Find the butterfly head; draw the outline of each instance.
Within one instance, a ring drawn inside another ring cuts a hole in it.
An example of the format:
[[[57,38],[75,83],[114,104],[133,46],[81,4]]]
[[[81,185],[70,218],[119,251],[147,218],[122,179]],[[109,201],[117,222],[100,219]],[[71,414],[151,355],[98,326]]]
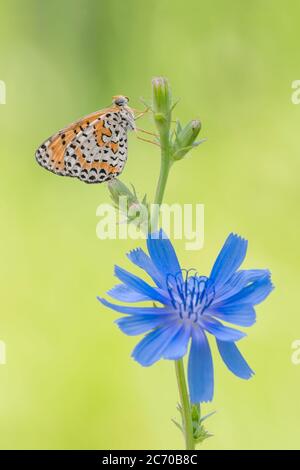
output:
[[[129,98],[125,96],[121,95],[116,95],[118,96],[113,96],[113,104],[114,104],[119,107],[122,107],[127,106],[128,102],[129,102]]]
[[[120,114],[126,123],[126,126],[127,130],[135,130],[135,126],[134,113],[132,109],[127,106],[129,101],[129,98],[122,95],[118,95],[113,97],[113,104],[117,107]]]

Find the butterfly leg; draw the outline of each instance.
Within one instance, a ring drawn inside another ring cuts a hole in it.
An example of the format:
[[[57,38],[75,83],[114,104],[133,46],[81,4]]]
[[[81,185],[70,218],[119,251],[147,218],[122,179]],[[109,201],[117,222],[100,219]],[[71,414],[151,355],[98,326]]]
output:
[[[142,138],[142,137],[137,136],[138,139],[143,141],[149,143],[156,145],[160,147],[160,144],[157,142]]]
[[[144,130],[145,129],[136,128],[136,131],[142,132],[142,133],[156,137],[158,137],[158,135],[154,133]]]
[[[136,120],[142,117],[148,112],[150,108],[148,107],[143,111],[141,111],[136,109],[132,109],[135,113],[139,113],[138,114],[135,118],[135,120]]]

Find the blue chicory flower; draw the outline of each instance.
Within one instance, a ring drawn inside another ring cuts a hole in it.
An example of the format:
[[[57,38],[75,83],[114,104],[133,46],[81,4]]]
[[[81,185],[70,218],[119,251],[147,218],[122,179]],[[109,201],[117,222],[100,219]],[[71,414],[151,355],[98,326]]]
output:
[[[188,378],[190,398],[192,403],[211,401],[213,397],[214,387],[213,363],[207,333],[215,337],[219,352],[228,369],[234,374],[243,379],[248,379],[254,374],[235,344],[245,336],[244,332],[225,325],[220,321],[243,327],[249,327],[255,323],[256,317],[254,306],[264,300],[273,289],[269,271],[264,269],[246,270],[239,270],[247,252],[247,241],[233,233],[229,235],[214,264],[209,277],[201,276],[193,270],[185,270],[181,268],[172,244],[163,231],[148,236],[147,243],[149,255],[139,248],[132,251],[127,255],[131,262],[146,272],[154,282],[155,287],[118,266],[115,267],[115,275],[122,282],[108,292],[111,297],[119,301],[130,303],[149,301],[155,302],[153,307],[116,305],[102,298],[98,298],[102,304],[116,311],[126,315],[115,322],[126,335],[138,335],[147,333],[134,349],[132,353],[133,358],[143,366],[149,366],[161,359],[178,360],[187,353],[190,340],[191,344],[188,362]],[[161,308],[155,305],[160,302]]]

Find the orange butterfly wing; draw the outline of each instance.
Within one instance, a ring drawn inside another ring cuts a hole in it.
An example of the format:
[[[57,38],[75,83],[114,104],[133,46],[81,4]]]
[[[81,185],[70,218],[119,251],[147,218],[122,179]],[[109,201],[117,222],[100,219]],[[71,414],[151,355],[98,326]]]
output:
[[[76,136],[83,132],[90,124],[90,123],[110,110],[110,107],[93,113],[71,124],[65,128],[59,131],[42,143],[40,147],[37,150],[35,155],[37,161],[40,165],[48,170],[60,175],[64,176],[68,174],[65,167],[64,156],[67,148],[72,142]]]
[[[119,175],[123,169],[125,165],[127,157],[127,138],[128,124],[127,117],[122,116],[119,110],[109,110],[111,111],[99,117],[93,122],[79,135],[72,142],[66,151],[65,158],[66,167],[69,171],[69,176],[74,176],[87,183],[100,183],[111,179]]]
[[[121,108],[117,106],[112,107],[93,113],[60,131],[45,141],[36,152],[36,159],[40,165],[58,175],[76,177],[87,183],[100,183],[111,179],[119,175],[123,169],[127,159],[127,131],[135,128],[133,112],[128,108]]]

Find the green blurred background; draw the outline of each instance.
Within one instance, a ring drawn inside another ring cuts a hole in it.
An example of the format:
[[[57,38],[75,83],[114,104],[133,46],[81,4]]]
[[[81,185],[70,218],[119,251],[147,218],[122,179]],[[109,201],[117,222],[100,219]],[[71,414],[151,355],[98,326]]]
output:
[[[183,265],[196,267],[206,275],[220,247],[230,231],[239,233],[250,240],[246,267],[270,267],[277,290],[258,309],[258,321],[240,347],[257,375],[249,382],[243,382],[229,373],[215,355],[216,394],[214,402],[205,406],[204,411],[218,410],[207,426],[215,436],[204,444],[204,449],[300,448],[299,428],[300,412],[300,367],[291,363],[291,342],[300,338],[299,291],[299,139],[300,107],[291,103],[291,82],[300,78],[299,43],[299,1],[259,0],[243,1],[155,0],[149,2],[138,0],[56,0],[49,2],[33,0],[9,0],[1,3],[0,58],[0,77],[7,85],[7,104],[0,106],[1,137],[0,142],[1,168],[0,202],[1,212],[1,309],[0,338],[7,344],[7,364],[0,366],[0,448],[101,449],[151,449],[180,448],[183,440],[169,418],[176,416],[177,394],[173,364],[165,361],[145,370],[130,358],[130,352],[137,340],[123,335],[112,322],[117,316],[98,305],[95,297],[114,285],[113,264],[129,267],[124,253],[138,244],[133,241],[100,241],[96,236],[96,206],[109,200],[106,185],[85,185],[77,180],[58,177],[40,168],[34,160],[35,148],[49,135],[83,115],[110,104],[112,95],[123,93],[131,97],[131,105],[140,108],[139,97],[151,97],[150,79],[157,74],[169,77],[175,96],[182,98],[174,116],[185,120],[199,117],[203,124],[202,137],[209,139],[190,158],[178,163],[172,172],[166,194],[165,202],[205,203],[205,246],[200,252],[184,251],[184,241],[175,242]],[[159,169],[159,152],[155,147],[139,141],[130,134],[128,163],[122,177],[123,182],[133,182],[140,192],[152,196]],[[150,116],[139,123],[145,128],[152,129]]]

